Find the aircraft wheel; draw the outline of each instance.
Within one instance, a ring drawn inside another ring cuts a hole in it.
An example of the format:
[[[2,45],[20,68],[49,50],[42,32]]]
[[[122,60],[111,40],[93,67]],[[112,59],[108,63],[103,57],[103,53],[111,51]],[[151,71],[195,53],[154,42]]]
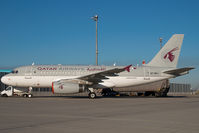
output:
[[[90,92],[92,93],[89,93],[89,98],[92,99],[96,98],[96,94],[94,92]]]

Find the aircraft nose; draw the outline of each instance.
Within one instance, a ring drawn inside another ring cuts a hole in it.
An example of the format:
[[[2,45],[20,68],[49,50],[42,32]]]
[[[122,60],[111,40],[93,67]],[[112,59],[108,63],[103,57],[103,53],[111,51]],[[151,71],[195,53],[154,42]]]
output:
[[[1,82],[5,84],[8,84],[9,82],[9,77],[8,76],[4,76],[1,78]]]

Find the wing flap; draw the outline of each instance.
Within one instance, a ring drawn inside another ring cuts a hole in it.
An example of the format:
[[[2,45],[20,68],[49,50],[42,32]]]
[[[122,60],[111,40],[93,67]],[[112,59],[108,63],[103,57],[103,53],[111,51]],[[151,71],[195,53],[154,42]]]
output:
[[[116,68],[100,72],[88,75],[83,76],[78,78],[79,79],[88,81],[94,83],[98,83],[102,82],[103,79],[108,79],[107,76],[119,76],[116,74],[124,71],[125,71],[125,70],[129,72],[130,71],[130,67],[133,65],[128,65],[130,66],[127,66],[123,68]]]

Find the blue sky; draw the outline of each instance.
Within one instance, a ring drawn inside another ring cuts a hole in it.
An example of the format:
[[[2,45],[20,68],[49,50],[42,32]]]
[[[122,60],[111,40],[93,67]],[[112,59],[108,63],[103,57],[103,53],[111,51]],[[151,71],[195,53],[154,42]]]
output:
[[[180,33],[185,34],[182,50],[179,62],[179,67],[188,66],[192,66],[199,67],[199,46],[198,42],[199,36],[199,1],[195,0],[119,0],[47,0],[0,0],[0,58],[0,67],[11,67],[25,65],[30,65],[33,61],[36,64],[95,64],[95,22],[91,18],[94,14],[99,14],[99,64],[104,65],[111,65],[116,62],[118,65],[141,64],[142,60],[149,62],[158,51],[160,47],[158,38],[162,36],[164,44],[174,33]],[[196,69],[191,72],[190,75],[184,76],[174,80],[176,82],[191,83],[195,87],[199,87],[198,78],[199,71]]]

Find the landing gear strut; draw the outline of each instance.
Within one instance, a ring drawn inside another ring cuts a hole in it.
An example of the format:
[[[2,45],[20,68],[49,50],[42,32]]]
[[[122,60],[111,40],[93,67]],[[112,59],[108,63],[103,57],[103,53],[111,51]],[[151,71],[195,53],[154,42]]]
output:
[[[166,97],[168,92],[170,88],[170,87],[167,88],[162,91],[158,92],[155,93],[156,98],[157,97]]]
[[[90,93],[88,95],[90,99],[92,99],[96,98],[96,94],[93,89],[94,88],[89,88]]]

